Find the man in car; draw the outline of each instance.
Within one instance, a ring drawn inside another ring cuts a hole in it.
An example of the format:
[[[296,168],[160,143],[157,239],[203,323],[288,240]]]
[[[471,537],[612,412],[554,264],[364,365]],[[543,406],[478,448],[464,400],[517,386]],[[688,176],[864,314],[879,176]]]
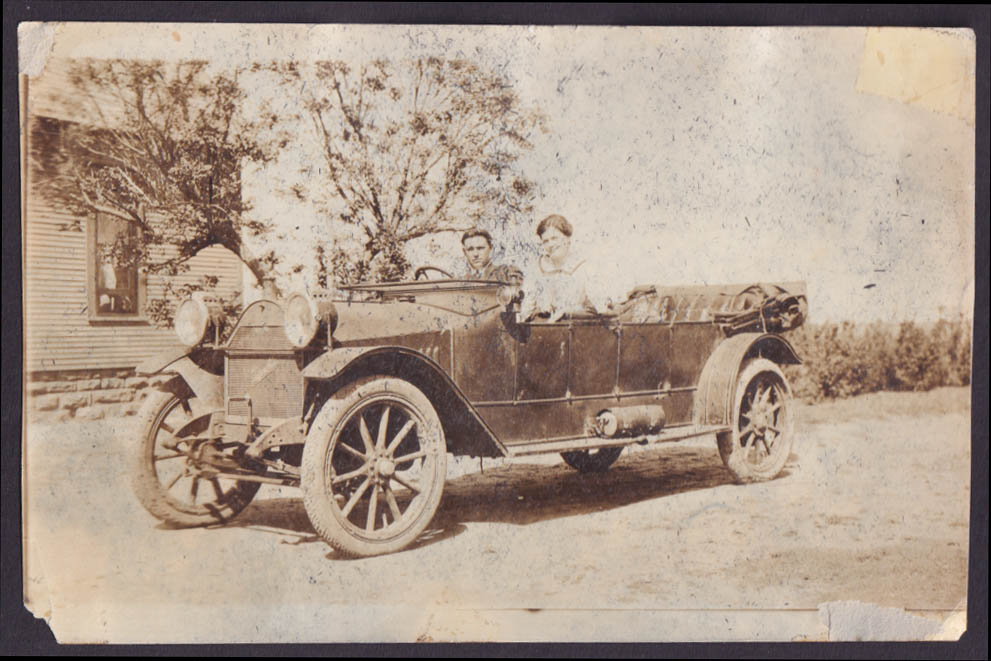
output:
[[[504,282],[517,285],[522,283],[522,272],[513,265],[497,265],[491,260],[492,242],[491,236],[487,231],[477,228],[466,231],[463,235],[461,240],[464,254],[467,262],[467,268],[464,278],[471,280],[483,280]]]

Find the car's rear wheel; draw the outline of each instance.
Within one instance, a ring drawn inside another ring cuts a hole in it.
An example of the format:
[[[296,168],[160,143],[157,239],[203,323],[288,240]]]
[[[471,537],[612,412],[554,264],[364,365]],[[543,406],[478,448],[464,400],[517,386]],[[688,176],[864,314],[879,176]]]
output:
[[[731,430],[717,435],[718,448],[723,462],[740,482],[752,482],[772,479],[782,470],[790,454],[793,442],[792,398],[787,380],[777,365],[766,359],[754,359],[745,364],[738,377]]]
[[[582,473],[604,472],[618,459],[624,447],[619,447],[606,447],[593,450],[586,450],[560,453],[566,464]]]
[[[314,421],[304,446],[301,479],[305,509],[315,529],[330,545],[347,556],[370,556],[398,551],[415,541],[430,522],[440,502],[446,476],[446,443],[439,417],[427,397],[417,388],[404,380],[383,376],[372,376],[345,387],[325,403]]]
[[[210,463],[224,460],[233,461],[229,456],[233,448],[227,448],[217,439],[204,438],[209,430],[211,411],[202,409],[197,399],[164,391],[156,391],[148,395],[139,414],[141,436],[131,463],[131,478],[133,491],[146,510],[161,521],[178,526],[202,526],[229,520],[242,511],[251,501],[260,487],[260,483],[216,477],[218,472]]]

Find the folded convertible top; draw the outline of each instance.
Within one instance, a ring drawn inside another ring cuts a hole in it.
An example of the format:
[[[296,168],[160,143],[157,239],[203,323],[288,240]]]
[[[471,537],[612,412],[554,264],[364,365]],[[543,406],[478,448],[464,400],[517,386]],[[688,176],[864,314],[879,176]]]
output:
[[[723,285],[668,286],[644,285],[636,287],[618,309],[620,319],[634,323],[702,321],[713,321],[725,326],[728,334],[749,331],[779,332],[796,328],[803,323],[807,315],[806,287],[804,282]]]

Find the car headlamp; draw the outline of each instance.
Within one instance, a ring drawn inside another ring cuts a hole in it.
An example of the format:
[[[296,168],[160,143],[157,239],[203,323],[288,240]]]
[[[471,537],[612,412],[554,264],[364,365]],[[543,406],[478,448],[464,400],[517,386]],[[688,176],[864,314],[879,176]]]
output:
[[[311,345],[317,336],[326,337],[328,343],[336,321],[336,312],[331,302],[323,298],[313,297],[297,292],[288,298],[285,307],[284,328],[286,336],[292,345],[298,348],[303,348]]]
[[[201,343],[207,335],[208,329],[216,331],[222,317],[221,307],[216,298],[206,295],[201,292],[196,292],[191,296],[182,301],[177,308],[174,317],[174,328],[177,336],[181,343],[187,346],[192,347]]]

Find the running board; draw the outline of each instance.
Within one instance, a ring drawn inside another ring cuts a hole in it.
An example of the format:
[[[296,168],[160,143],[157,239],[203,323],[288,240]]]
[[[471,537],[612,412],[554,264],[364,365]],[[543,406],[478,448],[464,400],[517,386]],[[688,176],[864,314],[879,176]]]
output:
[[[703,426],[688,425],[666,429],[659,433],[640,437],[583,437],[527,442],[507,446],[507,456],[514,457],[550,453],[555,453],[640,444],[677,441],[700,436],[710,435],[731,430],[726,426],[715,425]]]

